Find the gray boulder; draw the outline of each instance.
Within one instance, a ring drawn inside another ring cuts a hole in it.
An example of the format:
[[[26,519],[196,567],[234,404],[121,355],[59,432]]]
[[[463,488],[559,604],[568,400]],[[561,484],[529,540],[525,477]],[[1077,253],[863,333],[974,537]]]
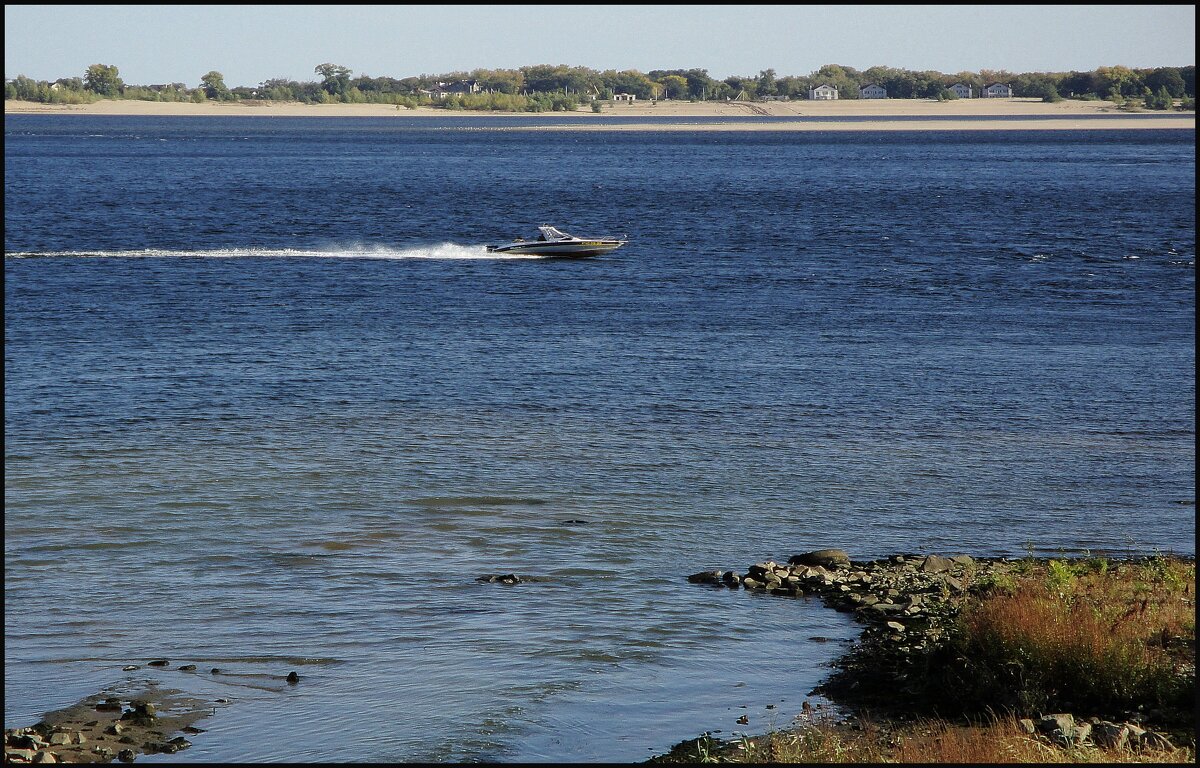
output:
[[[792,556],[788,561],[789,565],[821,566],[827,568],[849,567],[850,559],[848,553],[839,549],[823,549]]]
[[[930,555],[925,558],[920,567],[920,570],[925,573],[941,573],[949,570],[955,566],[954,562],[947,558],[934,555]]]

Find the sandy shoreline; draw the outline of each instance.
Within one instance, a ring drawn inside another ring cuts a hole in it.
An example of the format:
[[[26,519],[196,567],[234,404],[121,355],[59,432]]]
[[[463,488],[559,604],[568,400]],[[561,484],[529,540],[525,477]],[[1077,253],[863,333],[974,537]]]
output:
[[[606,105],[600,114],[587,109],[572,113],[493,113],[422,108],[412,109],[376,104],[228,103],[155,102],[128,100],[102,100],[88,105],[56,105],[6,100],[4,114],[110,115],[141,116],[382,117],[478,119],[483,124],[496,117],[524,117],[530,122],[516,130],[684,130],[776,130],[799,131],[826,130],[967,130],[1128,129],[1132,128],[1195,129],[1195,113],[1127,113],[1119,111],[1108,101],[1066,101],[1048,104],[1036,99],[983,99],[946,101],[890,99],[751,103],[636,102],[631,104]],[[768,123],[707,123],[666,126],[649,122],[637,122],[637,118],[666,118],[796,118]],[[616,117],[628,120],[616,126],[604,119]],[[563,121],[576,121],[564,127]]]

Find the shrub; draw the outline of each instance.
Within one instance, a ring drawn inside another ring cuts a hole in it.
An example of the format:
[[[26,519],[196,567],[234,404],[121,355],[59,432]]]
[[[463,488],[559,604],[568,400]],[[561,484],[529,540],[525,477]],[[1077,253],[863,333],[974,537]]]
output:
[[[1016,591],[991,593],[963,610],[955,634],[958,655],[970,659],[968,672],[961,677],[975,688],[962,694],[981,703],[1005,699],[1030,712],[1061,706],[1063,700],[1084,701],[1102,710],[1122,710],[1139,704],[1185,706],[1192,684],[1177,673],[1171,637],[1189,643],[1194,665],[1194,621],[1187,595],[1194,590],[1194,567],[1164,558],[1152,558],[1139,566],[1122,567],[1113,573],[1106,562],[1082,561],[1073,565],[1065,561],[1050,561],[1042,580],[1031,575],[1020,580]]]

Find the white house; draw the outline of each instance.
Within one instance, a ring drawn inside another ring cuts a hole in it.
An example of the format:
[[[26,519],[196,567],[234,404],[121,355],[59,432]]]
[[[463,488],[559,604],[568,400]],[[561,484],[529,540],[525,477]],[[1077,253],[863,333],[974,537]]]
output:
[[[972,98],[973,89],[969,86],[961,83],[957,83],[947,88],[959,98]]]
[[[980,96],[984,98],[990,97],[995,98],[1010,98],[1014,95],[1012,89],[1009,85],[1000,83],[993,83],[984,87],[981,91]]]
[[[823,84],[809,90],[809,100],[837,100],[839,97],[837,88],[827,84]]]
[[[859,89],[861,99],[878,99],[887,98],[887,92],[885,87],[873,83],[864,86]]]
[[[613,97],[613,101],[619,102],[621,101],[632,102],[636,101],[636,96],[632,94],[624,93],[614,93]]]

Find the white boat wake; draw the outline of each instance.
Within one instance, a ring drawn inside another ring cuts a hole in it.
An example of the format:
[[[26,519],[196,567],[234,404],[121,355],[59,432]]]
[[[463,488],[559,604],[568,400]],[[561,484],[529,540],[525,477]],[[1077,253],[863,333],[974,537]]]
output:
[[[311,258],[401,260],[415,259],[438,260],[498,260],[539,259],[544,257],[532,254],[510,254],[489,252],[484,245],[471,246],[452,243],[404,247],[366,246],[357,245],[312,249],[237,248],[194,250],[153,249],[104,251],[100,250],[17,252],[5,252],[5,258],[244,258]]]

